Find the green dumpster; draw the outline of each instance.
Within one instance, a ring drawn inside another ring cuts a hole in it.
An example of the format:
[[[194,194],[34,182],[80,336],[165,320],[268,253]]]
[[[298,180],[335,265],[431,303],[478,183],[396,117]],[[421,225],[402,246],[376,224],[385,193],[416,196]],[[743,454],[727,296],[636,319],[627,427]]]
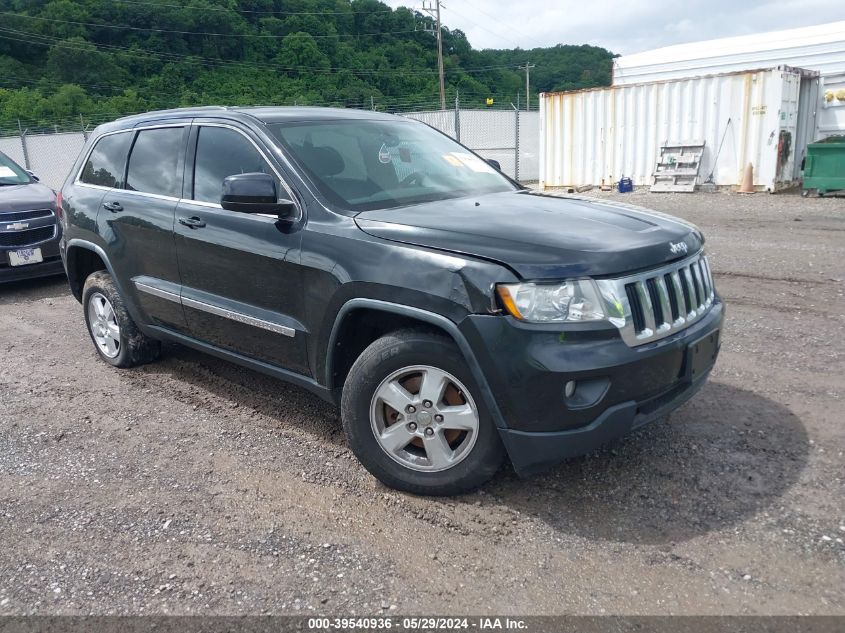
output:
[[[816,190],[820,196],[832,191],[845,190],[845,136],[835,136],[816,143],[808,144],[804,166],[803,195],[807,195],[812,190]]]

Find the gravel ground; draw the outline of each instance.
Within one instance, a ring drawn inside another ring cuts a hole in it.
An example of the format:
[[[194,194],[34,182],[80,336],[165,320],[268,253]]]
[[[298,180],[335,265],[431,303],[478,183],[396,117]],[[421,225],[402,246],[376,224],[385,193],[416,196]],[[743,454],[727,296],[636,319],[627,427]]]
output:
[[[0,286],[0,614],[183,614],[310,613],[337,614],[428,613],[453,614],[845,614],[845,436],[843,408],[845,389],[845,200],[737,194],[656,195],[638,194],[598,194],[678,214],[700,225],[706,233],[717,285],[729,308],[722,354],[709,384],[692,401],[667,418],[603,450],[567,462],[546,475],[522,481],[506,470],[479,493],[452,499],[419,498],[387,490],[368,475],[345,447],[337,410],[302,390],[181,347],[168,346],[158,364],[121,372],[97,360],[78,306],[61,279]]]

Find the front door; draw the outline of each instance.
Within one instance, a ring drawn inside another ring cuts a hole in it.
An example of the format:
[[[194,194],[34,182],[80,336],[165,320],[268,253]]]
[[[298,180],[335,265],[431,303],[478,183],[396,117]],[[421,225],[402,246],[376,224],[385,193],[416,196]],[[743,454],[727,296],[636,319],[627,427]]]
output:
[[[301,321],[302,291],[299,261],[301,234],[300,226],[281,223],[276,217],[228,211],[220,206],[223,179],[231,175],[256,172],[269,173],[277,179],[277,191],[286,191],[282,179],[247,131],[227,124],[195,124],[189,143],[189,167],[186,171],[186,188],[176,210],[175,236],[182,287],[182,302],[191,335],[195,338],[237,353],[303,374],[308,374],[305,341],[306,333]]]
[[[133,295],[134,302],[143,313],[146,322],[180,331],[186,331],[186,322],[180,301],[179,274],[173,232],[174,217],[177,203],[181,194],[185,149],[190,126],[186,123],[137,130],[130,146],[124,183],[105,194],[98,218],[101,233],[108,243],[113,267],[120,278],[130,280],[125,290]]]

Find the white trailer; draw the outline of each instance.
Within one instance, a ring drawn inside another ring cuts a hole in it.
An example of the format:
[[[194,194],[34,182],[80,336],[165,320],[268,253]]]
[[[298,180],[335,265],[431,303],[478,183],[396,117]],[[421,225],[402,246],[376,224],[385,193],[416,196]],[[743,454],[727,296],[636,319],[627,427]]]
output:
[[[651,185],[661,144],[689,139],[704,139],[705,148],[701,163],[699,184],[712,175],[712,183],[721,186],[735,186],[740,183],[745,166],[750,162],[754,169],[754,186],[761,190],[774,191],[792,186],[799,181],[802,159],[808,142],[813,140],[819,88],[819,73],[788,67],[766,69],[624,85],[578,91],[540,94],[540,187],[575,187],[585,185],[613,184],[623,177],[631,177],[636,185]]]

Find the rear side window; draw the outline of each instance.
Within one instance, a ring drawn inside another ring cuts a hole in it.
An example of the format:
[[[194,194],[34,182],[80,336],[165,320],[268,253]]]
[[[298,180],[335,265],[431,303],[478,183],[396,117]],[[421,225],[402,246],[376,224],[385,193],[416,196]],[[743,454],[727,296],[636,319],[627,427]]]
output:
[[[220,204],[223,180],[228,176],[245,173],[261,172],[271,174],[270,168],[252,144],[241,134],[231,129],[216,127],[201,127],[198,134],[195,163],[193,200]]]
[[[81,182],[89,184],[107,187],[122,187],[123,175],[126,157],[132,136],[131,132],[126,132],[103,136],[97,141],[84,166],[80,178]]]
[[[133,191],[176,197],[181,197],[181,179],[177,171],[182,143],[184,128],[178,127],[141,130],[132,148],[128,164],[126,188]]]

